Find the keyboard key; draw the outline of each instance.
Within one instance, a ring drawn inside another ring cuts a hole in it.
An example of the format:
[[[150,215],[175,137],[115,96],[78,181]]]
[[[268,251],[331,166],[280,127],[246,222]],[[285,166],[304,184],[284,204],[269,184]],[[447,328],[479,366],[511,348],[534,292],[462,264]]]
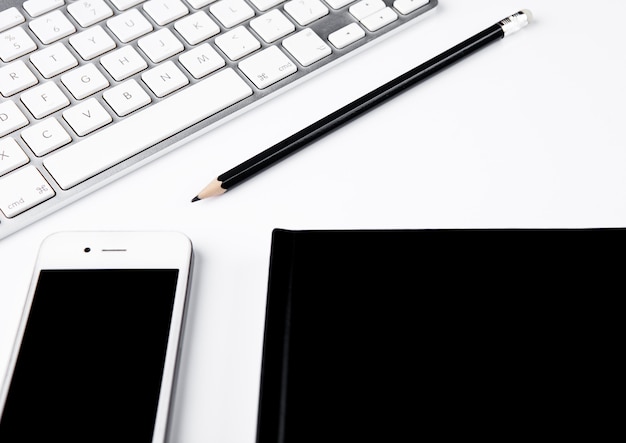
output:
[[[143,2],[145,0],[111,0],[111,1],[116,8],[120,10],[125,10],[137,5]]]
[[[120,81],[125,79],[136,73],[140,72],[148,67],[147,63],[135,49],[131,46],[125,46],[100,58],[100,63],[115,80]]]
[[[225,61],[213,47],[206,43],[205,43],[184,53],[179,56],[179,60],[184,67],[197,79],[201,78],[220,68],[225,65]]]
[[[103,94],[103,98],[120,117],[127,115],[136,110],[150,103],[152,98],[143,90],[136,80],[131,79],[119,85],[107,90]]]
[[[398,15],[391,8],[387,7],[379,11],[364,18],[360,20],[363,25],[369,30],[373,32],[378,30],[383,27],[398,19]]]
[[[329,9],[319,0],[291,0],[284,5],[284,10],[300,24],[300,25],[305,26],[322,17],[329,13]]]
[[[285,39],[282,44],[303,66],[307,66],[331,54],[332,52],[330,46],[325,43],[312,29],[305,29]]]
[[[136,9],[132,9],[122,14],[111,18],[106,22],[107,26],[121,42],[126,43],[142,36],[153,30],[153,28],[149,21]]]
[[[0,176],[1,176],[29,162],[29,158],[18,144],[13,138],[9,137],[0,140]]]
[[[203,11],[199,11],[192,15],[179,20],[175,23],[174,27],[188,43],[194,45],[203,41],[219,33],[221,28]]]
[[[180,0],[150,0],[143,4],[143,8],[148,14],[157,24],[162,26],[188,14],[189,10]]]
[[[275,9],[267,13],[250,21],[250,25],[266,42],[271,43],[295,31],[295,26],[279,9]]]
[[[219,1],[211,5],[209,9],[212,14],[226,27],[233,27],[254,16],[254,10],[246,3],[242,0],[219,0]]]
[[[0,34],[0,59],[5,62],[9,62],[33,51],[37,50],[37,45],[25,31],[21,28],[17,27]]]
[[[276,46],[271,46],[258,53],[253,55],[239,63],[239,67],[244,73],[259,89],[263,89],[276,82],[296,72],[297,68],[293,62]]]
[[[181,88],[189,83],[188,79],[178,67],[171,61],[167,61],[142,74],[142,79],[157,97],[163,97]]]
[[[79,100],[87,97],[109,86],[109,82],[94,64],[86,64],[69,72],[61,77],[61,81],[74,97]]]
[[[88,27],[113,15],[112,9],[102,0],[90,0],[86,1],[77,1],[72,3],[67,6],[67,10],[82,27]]]
[[[265,11],[278,4],[283,2],[285,0],[251,0],[251,1],[259,10],[264,11]]]
[[[45,13],[64,5],[64,0],[25,0],[22,6],[31,17],[37,17]]]
[[[418,8],[427,4],[428,4],[429,0],[395,0],[393,4],[394,8],[395,8],[401,13],[405,15],[410,13],[414,11]]]
[[[54,112],[71,104],[69,100],[54,82],[47,82],[26,91],[20,97],[22,101],[35,118],[40,119],[49,115]]]
[[[260,43],[247,28],[240,26],[232,30],[215,38],[215,44],[232,60],[237,60],[253,52],[261,47]]]
[[[153,105],[135,113],[86,139],[68,147],[44,160],[44,165],[63,189],[68,189],[126,159],[212,115],[229,106],[242,100],[252,94],[250,87],[231,68],[227,68]],[[151,128],[139,132],[136,128]]]
[[[69,38],[69,43],[84,60],[90,60],[111,50],[115,49],[116,45],[114,41],[104,30],[100,25],[96,25],[87,30],[77,34]]]
[[[327,3],[334,9],[339,9],[355,1],[356,0],[326,0],[326,4]]]
[[[357,23],[352,23],[332,33],[328,36],[329,41],[336,47],[339,49],[343,48],[356,41],[362,38],[366,35],[364,30]]]
[[[24,90],[31,86],[35,85],[38,81],[34,74],[30,70],[23,61],[18,60],[4,67],[0,68],[0,92],[3,96],[8,97]]]
[[[68,70],[78,65],[78,61],[76,59],[63,44],[57,42],[56,44],[36,52],[30,56],[30,61],[45,78],[50,78]]]
[[[30,22],[29,27],[42,43],[49,44],[69,35],[75,32],[76,29],[66,16],[59,10],[55,10]]]
[[[193,8],[198,9],[199,9],[217,0],[188,0],[188,2]]]
[[[363,0],[349,7],[349,11],[357,20],[361,20],[366,17],[385,8],[386,4],[381,0]]]
[[[138,40],[138,45],[153,63],[158,63],[184,50],[184,46],[169,29],[165,28],[152,33]]]
[[[95,98],[91,98],[74,106],[63,112],[63,117],[76,133],[80,136],[86,135],[104,126],[112,121],[112,118],[100,103]]]
[[[13,101],[6,101],[1,103],[0,104],[0,137],[10,133],[18,129],[27,125],[29,121]]]
[[[4,31],[25,21],[24,17],[16,7],[12,7],[7,9],[0,12],[0,32]]]
[[[72,140],[70,136],[64,128],[60,124],[56,118],[52,117],[30,126],[22,131],[21,136],[31,150],[38,156],[42,156],[58,148],[67,144]]]
[[[7,218],[11,218],[27,210],[52,197],[56,194],[49,184],[34,166],[26,166],[14,172],[0,178],[0,210]]]

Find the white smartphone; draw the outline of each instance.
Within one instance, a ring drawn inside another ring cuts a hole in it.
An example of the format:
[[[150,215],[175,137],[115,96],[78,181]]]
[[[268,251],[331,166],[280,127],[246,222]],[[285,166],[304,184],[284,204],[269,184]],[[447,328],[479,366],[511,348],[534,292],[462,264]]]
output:
[[[51,235],[42,242],[9,365],[2,387],[0,402],[0,442],[50,441],[69,442],[109,442],[121,441],[154,443],[166,441],[169,418],[175,383],[193,261],[192,243],[184,234],[173,232],[62,232]]]

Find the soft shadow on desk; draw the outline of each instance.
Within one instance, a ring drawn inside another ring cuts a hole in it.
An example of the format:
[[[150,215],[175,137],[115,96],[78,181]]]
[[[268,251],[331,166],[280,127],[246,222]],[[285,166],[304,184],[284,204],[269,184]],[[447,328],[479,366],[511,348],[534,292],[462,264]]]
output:
[[[536,429],[553,421],[555,410],[574,397],[571,356],[586,346],[587,326],[595,315],[588,302],[596,295],[609,295],[622,265],[611,257],[622,255],[626,229],[558,230],[404,230],[292,231],[277,228],[273,233],[260,392],[257,443],[275,443],[442,440],[451,437],[499,438],[506,436],[537,437]]]

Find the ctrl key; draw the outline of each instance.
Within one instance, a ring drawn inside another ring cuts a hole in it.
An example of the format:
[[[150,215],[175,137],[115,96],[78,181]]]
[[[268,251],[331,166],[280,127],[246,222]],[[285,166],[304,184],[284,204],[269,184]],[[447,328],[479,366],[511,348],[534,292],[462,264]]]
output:
[[[0,210],[7,218],[11,218],[54,196],[55,192],[45,179],[35,167],[29,165],[0,178]]]

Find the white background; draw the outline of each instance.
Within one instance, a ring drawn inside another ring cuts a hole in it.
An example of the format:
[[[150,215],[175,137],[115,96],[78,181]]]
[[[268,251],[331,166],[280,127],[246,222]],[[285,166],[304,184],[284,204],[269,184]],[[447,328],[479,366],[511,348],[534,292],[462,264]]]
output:
[[[624,131],[626,92],[625,28],[626,2],[619,0],[590,1],[572,0],[441,0],[438,12],[424,20],[162,158],[49,217],[0,241],[0,374],[5,372],[39,244],[46,235],[59,230],[178,230],[191,237],[197,257],[173,425],[175,442],[254,443],[271,234],[276,227],[295,229],[400,228],[622,227],[626,225],[626,138]],[[223,196],[191,204],[190,199],[215,176],[354,99],[522,8],[531,9],[536,20],[524,30],[492,45],[390,101]]]

